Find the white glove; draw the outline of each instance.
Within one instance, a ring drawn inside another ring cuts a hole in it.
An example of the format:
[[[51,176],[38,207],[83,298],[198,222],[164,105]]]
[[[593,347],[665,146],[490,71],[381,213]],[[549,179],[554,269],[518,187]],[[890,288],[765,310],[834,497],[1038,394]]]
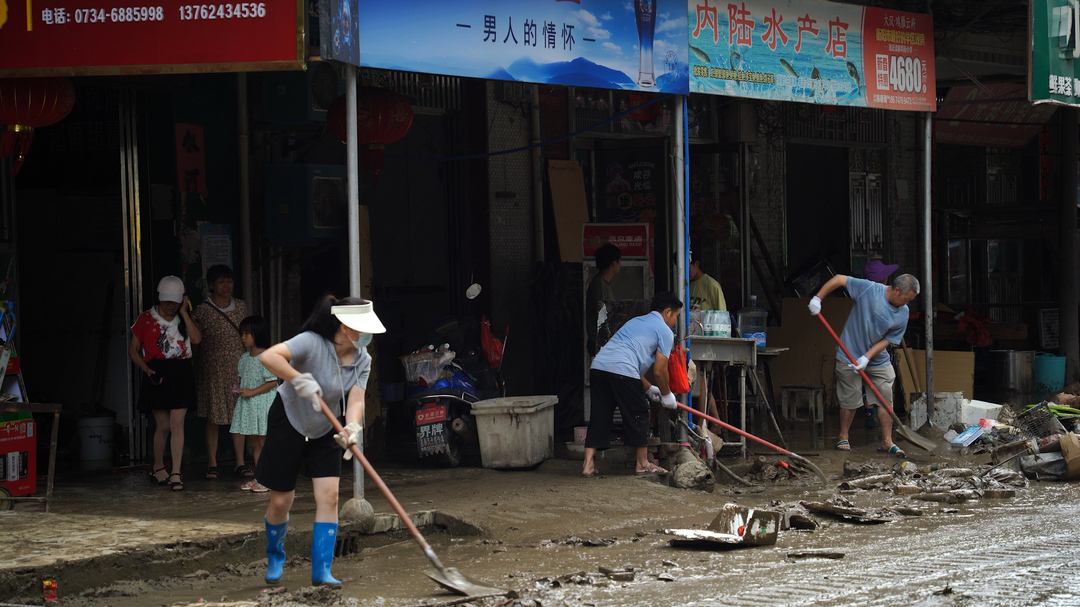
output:
[[[299,396],[311,402],[315,411],[321,411],[320,399],[323,393],[318,383],[310,373],[303,373],[289,381],[298,395]]]
[[[864,370],[868,364],[869,360],[866,356],[860,356],[856,363],[857,364],[849,364],[849,367],[856,371]]]
[[[808,308],[811,314],[815,316],[821,312],[821,299],[815,295],[810,301],[808,305]]]
[[[661,395],[660,400],[660,404],[664,407],[670,409],[677,409],[677,401],[675,396],[673,392],[669,392]]]
[[[653,385],[648,388],[646,395],[649,400],[653,402],[659,402],[661,398],[661,394],[660,390],[657,386]]]
[[[338,433],[333,436],[334,440],[345,450],[344,457],[346,461],[350,460],[353,456],[352,450],[348,446],[358,443],[358,437],[362,427],[356,422],[350,422],[344,426],[342,433]]]

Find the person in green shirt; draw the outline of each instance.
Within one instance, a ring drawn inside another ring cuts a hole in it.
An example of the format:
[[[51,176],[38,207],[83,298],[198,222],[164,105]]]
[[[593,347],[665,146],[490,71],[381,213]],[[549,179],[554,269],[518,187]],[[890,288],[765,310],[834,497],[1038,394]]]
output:
[[[690,310],[717,310],[726,311],[727,307],[725,297],[719,282],[702,271],[700,267],[700,260],[695,258],[691,250],[691,261],[688,269]]]
[[[596,342],[597,331],[599,302],[615,300],[615,296],[611,286],[611,282],[621,269],[621,250],[616,246],[610,243],[606,243],[595,250],[594,257],[598,272],[588,285],[585,295],[585,308],[587,347],[590,356],[594,356],[598,350]]]

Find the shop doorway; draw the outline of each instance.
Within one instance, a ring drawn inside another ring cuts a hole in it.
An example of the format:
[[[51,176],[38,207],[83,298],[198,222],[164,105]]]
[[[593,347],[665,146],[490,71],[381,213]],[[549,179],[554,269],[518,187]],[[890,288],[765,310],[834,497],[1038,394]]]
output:
[[[837,272],[848,272],[847,252],[850,232],[848,151],[847,147],[798,144],[788,144],[786,160],[786,244],[786,267],[795,269],[809,267],[825,258],[838,257],[844,267],[835,267]]]

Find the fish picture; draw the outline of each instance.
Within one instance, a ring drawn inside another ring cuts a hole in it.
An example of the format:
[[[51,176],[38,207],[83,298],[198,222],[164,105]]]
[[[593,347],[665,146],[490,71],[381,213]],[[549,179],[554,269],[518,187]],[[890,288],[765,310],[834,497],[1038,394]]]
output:
[[[787,74],[797,78],[799,77],[798,73],[794,69],[789,62],[782,58],[779,60],[783,69]]]
[[[688,45],[690,50],[696,58],[700,61],[705,64],[711,64],[710,57],[705,52],[698,48],[692,45]]]

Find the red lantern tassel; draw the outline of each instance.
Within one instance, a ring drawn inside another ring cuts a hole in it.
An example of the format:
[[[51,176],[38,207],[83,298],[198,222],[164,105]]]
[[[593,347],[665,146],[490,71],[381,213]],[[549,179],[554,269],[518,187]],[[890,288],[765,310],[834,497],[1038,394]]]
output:
[[[25,159],[34,138],[34,129],[30,126],[17,124],[8,126],[0,140],[0,157],[15,155],[15,159],[11,171],[12,176],[17,175]]]
[[[359,170],[362,172],[373,171],[373,177],[371,185],[371,189],[375,188],[379,180],[380,174],[385,162],[385,146],[380,144],[365,145],[361,150],[359,161]]]

